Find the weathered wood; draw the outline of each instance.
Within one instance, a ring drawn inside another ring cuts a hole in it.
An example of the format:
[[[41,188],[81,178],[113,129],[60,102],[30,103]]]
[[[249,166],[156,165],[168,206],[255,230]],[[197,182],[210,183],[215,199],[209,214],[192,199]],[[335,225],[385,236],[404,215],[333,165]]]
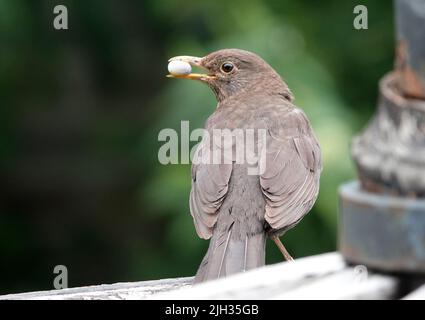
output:
[[[304,299],[310,300],[315,299],[329,300],[342,299],[346,300],[383,299],[388,299],[393,298],[397,290],[397,279],[392,277],[372,274],[364,278],[358,276],[357,272],[354,268],[350,268],[345,271],[328,276],[304,285],[294,290],[273,297],[273,299],[285,300]]]
[[[129,283],[123,283],[37,292],[0,296],[0,300],[4,299],[23,300],[21,299],[38,300],[93,300],[116,299],[128,300],[151,299],[181,300],[190,299],[332,299],[385,299],[392,298],[396,294],[398,285],[396,278],[374,274],[369,274],[364,266],[348,267],[339,253],[334,252],[305,258],[298,259],[293,262],[284,262],[260,268],[243,273],[197,285],[191,286],[193,277]]]
[[[145,299],[150,295],[175,289],[190,286],[192,281],[193,277],[189,277],[185,278],[165,279],[160,280],[124,283],[119,283],[107,285],[101,285],[66,289],[14,294],[0,296],[0,300],[136,300]]]
[[[410,293],[403,298],[403,300],[425,300],[425,285],[423,285],[414,291]]]
[[[285,262],[256,269],[242,274],[238,274],[230,277],[197,285],[192,287],[161,294],[151,296],[150,299],[169,299],[173,300],[196,299],[270,299],[277,295],[296,289],[302,285],[316,281],[320,281],[321,277],[342,271],[347,268],[341,256],[337,253],[328,253],[321,255],[298,259],[293,262]]]

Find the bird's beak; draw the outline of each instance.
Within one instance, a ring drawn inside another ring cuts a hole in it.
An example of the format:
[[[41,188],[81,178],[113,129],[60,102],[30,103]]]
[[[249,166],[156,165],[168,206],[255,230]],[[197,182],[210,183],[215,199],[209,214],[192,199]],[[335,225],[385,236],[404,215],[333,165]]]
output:
[[[168,62],[175,61],[181,61],[189,63],[192,66],[199,67],[205,69],[207,69],[206,68],[202,66],[202,57],[186,56],[177,56],[172,58],[171,57],[168,61]],[[192,73],[191,73],[186,75],[182,75],[168,74],[167,77],[176,78],[182,78],[194,80],[205,80],[212,79],[215,77],[213,76],[208,74]]]

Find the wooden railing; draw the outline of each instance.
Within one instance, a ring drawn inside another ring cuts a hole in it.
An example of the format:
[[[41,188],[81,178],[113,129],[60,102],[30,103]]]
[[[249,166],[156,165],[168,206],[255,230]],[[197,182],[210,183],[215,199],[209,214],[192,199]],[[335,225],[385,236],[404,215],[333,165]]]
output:
[[[404,279],[396,276],[375,273],[362,266],[348,266],[339,253],[334,252],[298,259],[293,262],[284,262],[267,266],[230,277],[192,286],[192,277],[128,283],[122,283],[26,293],[6,295],[0,296],[0,299],[61,300],[96,300],[117,299],[128,300],[151,299],[171,299],[175,300],[190,299],[400,299],[425,299],[425,285],[414,290],[406,292],[402,291]]]

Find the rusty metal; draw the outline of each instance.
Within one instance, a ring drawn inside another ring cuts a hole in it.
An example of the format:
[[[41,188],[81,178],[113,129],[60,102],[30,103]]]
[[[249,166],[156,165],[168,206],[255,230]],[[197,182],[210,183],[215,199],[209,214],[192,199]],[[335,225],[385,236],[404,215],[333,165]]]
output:
[[[352,155],[358,171],[359,181],[343,185],[339,190],[340,204],[339,248],[344,257],[351,262],[386,271],[402,272],[425,273],[425,0],[395,0],[397,39],[395,70],[390,72],[381,79],[379,89],[379,104],[375,115],[361,134],[352,140]]]
[[[362,264],[372,268],[393,272],[410,272],[425,273],[425,200],[416,200],[403,197],[385,196],[364,191],[356,181],[342,185],[339,190],[340,200],[339,245],[339,250],[348,261],[357,264]]]
[[[421,0],[396,0],[395,4],[397,35],[396,61],[395,65],[399,78],[397,82],[400,90],[406,97],[410,97],[416,99],[425,99],[425,1]]]
[[[377,112],[370,123],[361,134],[353,139],[352,148],[352,155],[358,170],[359,178],[362,183],[363,188],[372,192],[390,193],[413,197],[425,197],[425,0],[395,0],[395,8],[397,39],[395,70],[383,77],[380,83],[380,97]]]
[[[358,136],[353,139],[352,146],[352,155],[358,170],[358,175],[364,189],[373,192],[390,193],[413,197],[425,197],[425,101],[404,98],[397,88],[397,77],[395,71],[384,76],[380,83],[380,97],[377,112],[365,130]]]

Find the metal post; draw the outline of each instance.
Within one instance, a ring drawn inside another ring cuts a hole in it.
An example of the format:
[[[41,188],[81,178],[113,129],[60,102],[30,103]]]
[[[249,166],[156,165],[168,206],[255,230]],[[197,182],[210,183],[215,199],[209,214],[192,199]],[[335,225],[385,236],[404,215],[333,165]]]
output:
[[[395,6],[397,41],[395,68],[381,79],[379,87],[380,97],[376,114],[361,134],[352,140],[352,156],[357,168],[360,182],[345,184],[340,188],[341,216],[339,235],[340,250],[347,260],[384,270],[395,271],[425,272],[425,0],[395,0]]]

